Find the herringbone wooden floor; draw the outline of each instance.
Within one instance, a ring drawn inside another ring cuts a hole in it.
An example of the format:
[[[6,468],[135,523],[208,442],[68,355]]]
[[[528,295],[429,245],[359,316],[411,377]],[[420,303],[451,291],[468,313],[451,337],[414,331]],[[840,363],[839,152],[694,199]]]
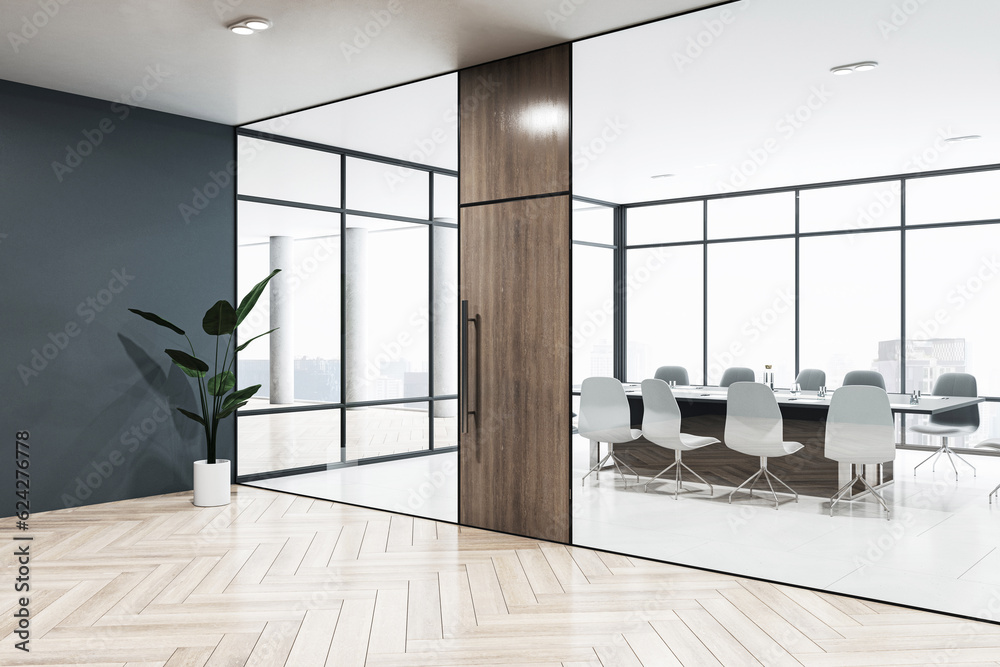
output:
[[[189,492],[40,514],[31,517],[31,653],[14,650],[13,548],[4,547],[0,661],[3,665],[178,666],[227,665],[366,665],[377,667],[429,665],[646,666],[693,665],[1000,665],[1000,626],[970,621],[577,548],[573,548],[245,487],[234,487],[233,504],[223,508],[194,508]],[[13,519],[3,520],[3,537],[9,546]]]

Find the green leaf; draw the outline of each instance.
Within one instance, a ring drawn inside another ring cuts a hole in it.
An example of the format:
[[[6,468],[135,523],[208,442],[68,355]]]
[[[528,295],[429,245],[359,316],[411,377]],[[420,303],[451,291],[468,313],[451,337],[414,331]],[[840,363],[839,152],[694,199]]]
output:
[[[249,401],[242,401],[225,409],[218,415],[217,419],[222,419],[229,416],[239,408],[245,406]]]
[[[168,328],[181,335],[185,335],[185,331],[155,314],[136,309],[130,308],[128,310],[148,320],[166,328]]]
[[[237,391],[226,397],[220,409],[224,411],[237,402],[246,401],[250,398],[260,389],[261,385],[257,384]]]
[[[208,365],[202,361],[181,350],[166,349],[165,352],[184,373],[191,377],[200,378],[205,376],[209,369]]]
[[[236,348],[236,352],[239,352],[246,348],[249,344],[258,338],[269,334],[278,329],[277,327],[273,329],[253,337]]]
[[[205,421],[203,417],[199,415],[186,410],[181,408],[177,408],[177,410],[187,417],[205,426]]]
[[[267,277],[252,288],[242,300],[236,310],[236,325],[241,324],[256,304],[264,289],[271,278],[278,273],[282,269],[274,269]]]
[[[231,334],[234,330],[237,324],[235,311],[230,303],[224,300],[220,300],[210,307],[204,316],[202,326],[206,334],[217,336]]]
[[[225,371],[216,375],[208,380],[207,387],[209,394],[215,396],[219,396],[224,394],[230,390],[235,386],[236,379],[234,374],[229,371]]]

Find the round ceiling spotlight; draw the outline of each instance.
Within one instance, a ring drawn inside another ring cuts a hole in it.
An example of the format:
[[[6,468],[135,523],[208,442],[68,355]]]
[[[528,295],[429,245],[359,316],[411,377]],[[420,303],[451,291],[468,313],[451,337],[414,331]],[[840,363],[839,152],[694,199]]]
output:
[[[271,27],[271,24],[269,20],[258,18],[251,18],[244,21],[245,26],[255,31],[262,31]]]
[[[875,61],[863,61],[861,62],[843,65],[833,67],[830,71],[835,75],[839,76],[851,74],[855,72],[861,72],[870,71],[878,67],[878,63]]]
[[[260,31],[266,30],[272,26],[271,22],[266,19],[255,17],[250,17],[227,26],[229,30],[236,34],[243,35],[250,35]]]

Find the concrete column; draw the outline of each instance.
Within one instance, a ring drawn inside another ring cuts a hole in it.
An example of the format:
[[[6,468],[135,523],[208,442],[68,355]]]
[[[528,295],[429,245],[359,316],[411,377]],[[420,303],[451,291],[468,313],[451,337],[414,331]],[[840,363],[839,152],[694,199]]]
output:
[[[345,370],[346,386],[344,390],[344,400],[348,402],[364,401],[369,399],[369,387],[377,376],[377,368],[369,368],[367,344],[368,338],[368,230],[364,228],[346,228],[344,241],[345,257],[344,323],[343,328],[346,337],[345,354]]]
[[[433,385],[435,394],[458,394],[457,374],[458,368],[458,334],[456,316],[458,306],[457,289],[458,257],[457,230],[450,228],[434,228],[433,233],[433,273],[432,280],[434,298],[433,317],[433,362],[434,366]],[[435,417],[454,417],[457,413],[457,401],[436,403]]]
[[[269,371],[271,404],[289,404],[294,402],[294,346],[293,339],[294,305],[290,287],[294,258],[294,238],[289,236],[271,236],[270,241],[270,270],[283,269],[269,282],[270,296],[270,329],[278,329],[268,336],[270,348],[270,366]]]

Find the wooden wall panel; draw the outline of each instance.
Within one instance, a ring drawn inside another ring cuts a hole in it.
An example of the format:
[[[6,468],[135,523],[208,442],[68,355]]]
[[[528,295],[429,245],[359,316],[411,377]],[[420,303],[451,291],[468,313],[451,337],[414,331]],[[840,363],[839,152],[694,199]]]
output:
[[[571,203],[568,195],[463,208],[461,212],[461,298],[469,300],[469,317],[479,316],[479,333],[470,337],[470,401],[478,414],[463,437],[460,452],[460,523],[566,543],[570,536],[570,443],[571,421],[570,386],[570,237]]]
[[[477,413],[468,432],[460,435],[459,519],[462,524],[567,543],[571,536],[570,283],[571,279],[570,120],[571,46],[564,45],[468,69],[459,74],[460,120],[460,298],[469,302],[469,315],[480,319],[471,347],[471,404]]]
[[[459,189],[461,203],[480,202],[568,191],[570,186],[570,131],[571,45],[567,44],[463,70],[459,75],[459,97],[461,108]]]

